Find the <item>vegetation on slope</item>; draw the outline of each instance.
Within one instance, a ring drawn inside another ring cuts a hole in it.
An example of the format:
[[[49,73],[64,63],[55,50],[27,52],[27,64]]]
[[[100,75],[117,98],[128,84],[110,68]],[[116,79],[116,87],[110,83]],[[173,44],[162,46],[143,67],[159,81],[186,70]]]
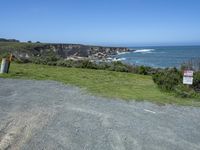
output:
[[[140,75],[128,73],[118,72],[102,70],[97,70],[72,68],[49,66],[45,65],[27,64],[18,64],[12,63],[9,74],[1,74],[0,77],[7,78],[31,79],[44,80],[53,80],[65,83],[66,84],[70,84],[78,86],[86,89],[94,94],[111,98],[117,98],[127,100],[145,100],[161,104],[170,103],[185,105],[190,105],[199,106],[200,99],[190,99],[186,98],[184,99],[177,97],[170,93],[161,92],[153,81],[151,76],[144,75]]]
[[[189,68],[184,66],[184,68],[182,67],[181,69],[173,68],[169,68],[163,69],[158,71],[153,74],[153,79],[154,81],[158,86],[161,90],[169,92],[174,92],[175,94],[184,98],[185,97],[193,97],[200,98],[200,71],[196,70],[194,73],[193,80],[193,85],[184,85],[183,82],[183,73],[185,69],[195,70],[193,67]]]
[[[15,59],[16,62],[25,63],[30,62],[32,63],[53,66],[57,66],[71,68],[80,68],[100,70],[104,70],[129,73],[145,75],[152,75],[153,80],[162,91],[170,93],[174,93],[177,96],[184,98],[189,98],[200,99],[200,71],[199,73],[200,64],[199,59],[190,61],[187,63],[183,64],[182,69],[170,68],[162,69],[143,66],[138,66],[125,64],[121,62],[109,62],[111,63],[106,62],[92,61],[86,58],[82,59],[73,60],[65,59],[70,55],[75,53],[83,55],[87,51],[87,47],[79,45],[67,44],[57,44],[53,45],[49,44],[35,43],[27,42],[29,43],[21,43],[16,40],[12,40],[0,39],[0,58],[3,57],[8,56],[9,53],[13,53],[16,56]],[[181,83],[183,78],[182,73],[183,69],[190,69],[195,70],[194,79],[194,85],[189,87]],[[95,48],[98,49],[98,47]]]

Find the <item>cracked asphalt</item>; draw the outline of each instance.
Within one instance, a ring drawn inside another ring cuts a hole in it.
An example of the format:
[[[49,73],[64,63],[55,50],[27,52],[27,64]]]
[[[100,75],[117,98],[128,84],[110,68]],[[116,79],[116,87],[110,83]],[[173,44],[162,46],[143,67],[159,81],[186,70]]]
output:
[[[0,150],[8,149],[15,150],[92,150],[181,150],[200,150],[200,108],[170,105],[160,106],[147,102],[128,102],[121,100],[109,99],[93,96],[80,88],[51,81],[20,80],[10,79],[0,79]]]

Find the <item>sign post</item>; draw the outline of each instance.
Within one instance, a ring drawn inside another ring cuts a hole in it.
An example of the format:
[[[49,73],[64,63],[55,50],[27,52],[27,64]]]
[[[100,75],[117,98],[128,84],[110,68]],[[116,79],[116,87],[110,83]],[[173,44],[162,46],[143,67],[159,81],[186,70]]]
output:
[[[183,80],[183,84],[190,85],[194,84],[193,83],[193,73],[195,73],[191,70],[185,70],[184,73]]]
[[[12,54],[10,54],[9,58],[3,58],[2,61],[1,66],[0,73],[8,73],[9,72],[10,64],[12,60]]]

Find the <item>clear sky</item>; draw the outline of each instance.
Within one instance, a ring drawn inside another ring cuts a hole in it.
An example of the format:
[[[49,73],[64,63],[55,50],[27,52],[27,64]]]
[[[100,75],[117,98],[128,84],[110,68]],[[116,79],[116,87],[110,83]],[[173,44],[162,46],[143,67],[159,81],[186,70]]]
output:
[[[151,45],[187,45],[200,44],[200,0],[0,0],[0,19],[0,37],[5,38],[15,38],[24,41],[33,40],[31,41],[51,42],[74,43],[92,44],[101,45],[124,45],[128,46]]]

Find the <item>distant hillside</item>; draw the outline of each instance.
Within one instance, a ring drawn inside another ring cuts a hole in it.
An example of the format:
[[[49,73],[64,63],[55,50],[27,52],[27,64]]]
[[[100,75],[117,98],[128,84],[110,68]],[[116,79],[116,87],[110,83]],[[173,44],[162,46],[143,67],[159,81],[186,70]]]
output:
[[[41,43],[27,43],[17,42],[17,40],[13,40],[12,42],[7,40],[6,41],[2,40],[1,42],[0,40],[0,55],[1,57],[9,53],[11,53],[18,59],[30,59],[33,57],[37,57],[54,56],[62,58],[77,57],[77,58],[81,57],[93,59],[103,59],[109,57],[110,55],[114,55],[118,53],[119,52],[125,52],[130,50],[128,48],[118,47],[110,47],[92,46],[77,44],[61,44]]]
[[[10,39],[0,38],[0,42],[21,42],[18,40],[14,39]]]

